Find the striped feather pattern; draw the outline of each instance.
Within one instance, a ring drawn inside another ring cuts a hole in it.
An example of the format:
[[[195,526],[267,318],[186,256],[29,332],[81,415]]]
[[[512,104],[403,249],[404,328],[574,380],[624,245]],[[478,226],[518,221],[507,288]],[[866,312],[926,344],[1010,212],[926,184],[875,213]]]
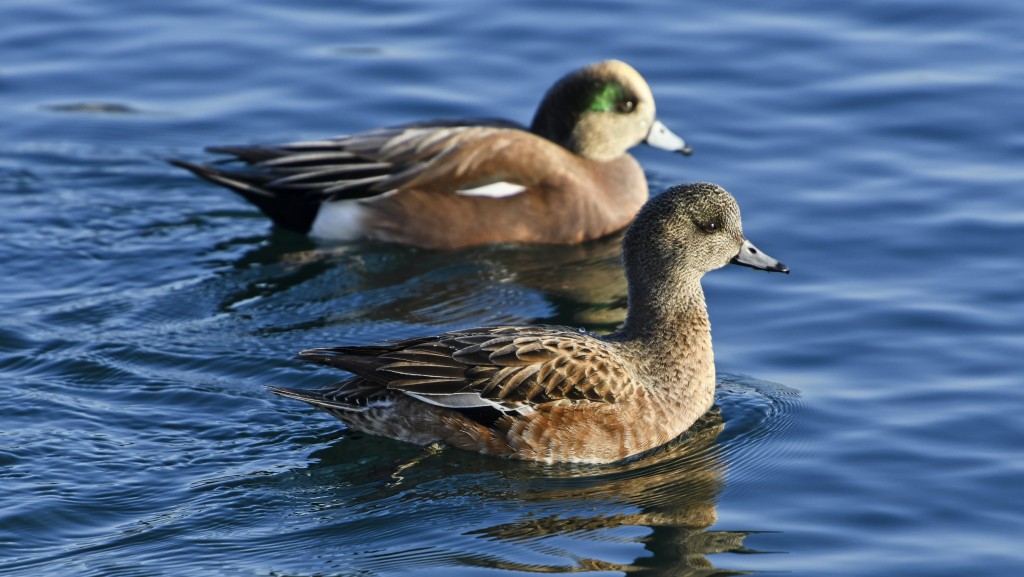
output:
[[[447,333],[428,339],[414,339],[372,347],[341,347],[313,349],[299,353],[301,359],[346,370],[383,388],[419,394],[438,395],[431,398],[439,405],[444,405],[443,395],[474,393],[484,399],[514,407],[524,404],[537,404],[561,400],[615,403],[618,395],[629,394],[631,380],[616,353],[603,341],[570,328],[558,327],[492,327]]]

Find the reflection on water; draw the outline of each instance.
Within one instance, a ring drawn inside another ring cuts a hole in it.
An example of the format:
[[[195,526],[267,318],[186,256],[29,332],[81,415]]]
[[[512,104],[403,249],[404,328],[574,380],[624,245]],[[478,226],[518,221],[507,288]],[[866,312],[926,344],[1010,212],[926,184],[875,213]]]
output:
[[[597,332],[613,331],[625,318],[626,310],[627,284],[621,262],[621,241],[624,230],[608,237],[579,246],[564,247],[536,247],[507,253],[517,258],[509,267],[516,272],[516,280],[523,285],[543,292],[555,308],[555,314],[545,320],[554,324],[582,325]]]
[[[619,508],[613,513],[565,517],[557,513],[543,516],[527,515],[520,519],[472,532],[483,537],[507,541],[539,540],[556,535],[597,535],[602,531],[623,527],[649,527],[653,532],[639,540],[653,556],[638,558],[631,564],[612,563],[598,558],[576,558],[576,565],[556,566],[538,566],[524,565],[513,560],[473,559],[483,565],[506,569],[541,572],[605,571],[648,571],[654,574],[677,575],[696,575],[713,568],[706,555],[742,548],[744,534],[706,531],[717,519],[715,500],[722,488],[725,466],[714,443],[724,425],[719,411],[711,411],[701,420],[689,435],[652,455],[624,464],[595,470],[557,471],[530,479],[527,490],[518,497],[525,502],[573,503],[572,509],[586,510],[588,502],[619,503]]]
[[[364,321],[390,321],[436,325],[457,324],[485,311],[508,315],[524,291],[543,296],[543,305],[549,311],[528,320],[542,323],[576,325],[597,332],[611,332],[625,319],[627,287],[621,264],[621,233],[578,246],[484,247],[458,253],[430,251],[367,243],[320,245],[300,236],[277,231],[269,240],[246,252],[221,274],[232,277],[236,288],[228,293],[220,308],[224,311],[236,310],[259,301],[277,299],[307,306],[323,305],[325,314],[277,325],[271,331],[283,331],[340,325],[353,321],[353,315]],[[334,305],[348,296],[360,305],[348,314]],[[492,322],[522,321],[517,317],[495,318]],[[277,301],[267,309],[280,310],[282,304]]]
[[[409,499],[429,499],[435,507],[459,506],[470,500],[482,519],[491,520],[486,511],[505,511],[498,522],[461,531],[465,544],[448,559],[464,566],[542,573],[613,571],[657,575],[734,575],[746,573],[716,568],[708,556],[721,553],[758,553],[744,546],[745,532],[707,530],[717,521],[716,500],[724,486],[726,469],[725,448],[718,439],[726,423],[717,407],[704,416],[691,431],[673,443],[641,458],[609,466],[547,465],[502,461],[450,449],[435,453],[410,454],[392,461],[386,457],[390,448],[402,453],[405,446],[385,439],[344,437],[328,448],[314,452],[312,471],[322,470],[327,481],[341,477],[356,485],[375,484],[382,488],[367,498],[380,502],[397,501],[414,517],[420,507]],[[635,543],[645,551],[626,563],[607,552],[603,543]],[[419,558],[405,548],[386,554],[412,564],[429,563],[429,554]],[[379,550],[380,540],[364,536],[361,542],[371,551]],[[537,563],[538,552],[558,562]],[[434,488],[439,482],[458,489],[439,491]],[[567,539],[585,546],[565,547],[559,543]],[[464,526],[473,527],[476,520],[465,519]],[[373,504],[364,500],[361,507],[375,509]],[[381,535],[390,532],[384,527],[376,529]],[[419,523],[415,518],[406,518],[405,523]],[[636,528],[648,530],[637,536]]]

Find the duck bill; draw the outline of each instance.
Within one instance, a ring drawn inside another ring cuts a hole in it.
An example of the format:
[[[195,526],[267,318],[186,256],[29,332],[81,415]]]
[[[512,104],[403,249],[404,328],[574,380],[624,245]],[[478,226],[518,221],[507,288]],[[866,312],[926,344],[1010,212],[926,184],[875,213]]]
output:
[[[744,239],[743,243],[738,254],[730,260],[730,263],[765,271],[774,272],[789,273],[789,268],[785,265],[758,249],[748,240]]]
[[[692,153],[692,149],[687,145],[683,139],[671,131],[660,120],[655,120],[644,142],[650,146],[657,148],[674,152],[679,152],[688,157]]]

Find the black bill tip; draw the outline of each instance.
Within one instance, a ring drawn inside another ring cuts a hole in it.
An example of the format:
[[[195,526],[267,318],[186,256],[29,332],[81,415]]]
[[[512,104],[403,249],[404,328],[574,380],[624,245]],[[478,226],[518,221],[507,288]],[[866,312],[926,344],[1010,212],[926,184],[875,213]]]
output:
[[[732,258],[729,263],[770,272],[778,272],[786,274],[790,272],[789,267],[761,251],[748,240],[744,240],[737,255]]]

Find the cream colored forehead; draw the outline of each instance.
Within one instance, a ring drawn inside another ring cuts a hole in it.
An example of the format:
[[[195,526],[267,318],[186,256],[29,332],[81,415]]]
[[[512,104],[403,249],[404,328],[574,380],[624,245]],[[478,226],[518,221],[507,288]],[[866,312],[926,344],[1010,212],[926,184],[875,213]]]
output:
[[[653,96],[649,87],[643,77],[631,66],[621,61],[615,60],[609,60],[594,64],[588,67],[594,76],[607,80],[615,80],[631,91],[638,99],[653,102]]]

